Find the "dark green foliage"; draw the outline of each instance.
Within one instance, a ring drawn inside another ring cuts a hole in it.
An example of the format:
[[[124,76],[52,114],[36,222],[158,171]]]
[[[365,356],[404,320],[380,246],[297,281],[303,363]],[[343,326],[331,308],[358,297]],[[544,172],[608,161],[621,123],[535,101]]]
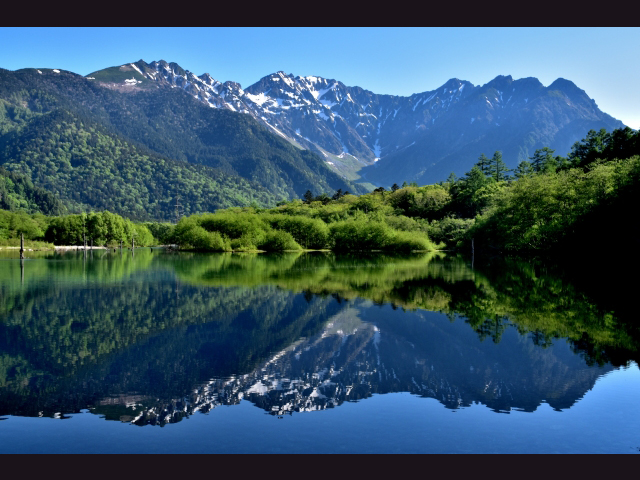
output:
[[[25,176],[9,171],[0,166],[0,209],[13,211],[18,210],[23,210],[29,213],[35,213],[39,212],[48,215],[59,215],[65,212],[65,208],[61,201],[52,193],[42,188],[34,186],[32,182]]]
[[[542,148],[544,149],[537,149],[532,157],[530,157],[531,162],[530,164],[534,172],[538,173],[542,171],[547,172],[555,171],[557,166],[557,162],[553,155],[554,152],[555,151],[547,147]]]
[[[86,215],[68,215],[68,216],[52,218],[45,234],[45,240],[56,245],[83,245],[86,232]]]
[[[459,216],[466,218],[471,218],[481,211],[480,206],[475,202],[474,195],[489,182],[478,166],[474,166],[465,176],[458,181],[451,187],[452,205],[452,209]]]
[[[174,240],[174,233],[175,225],[168,223],[152,222],[148,222],[143,224],[148,228],[150,232],[157,241],[162,245],[167,245],[175,243]]]
[[[635,155],[640,155],[640,131],[635,131],[627,127],[621,129],[617,129],[610,133],[603,129],[597,132],[594,130],[590,130],[585,138],[581,141],[574,144],[568,157],[569,163],[565,168],[576,167],[587,169],[589,165],[598,161],[611,161],[617,159],[625,159]]]
[[[580,142],[576,142],[573,146],[569,156],[572,166],[581,167],[591,163],[599,159],[605,158],[603,154],[610,137],[607,131],[604,128],[599,131],[591,130],[587,133],[587,137]]]
[[[599,248],[614,237],[619,244],[638,245],[637,224],[628,220],[634,206],[640,204],[640,157],[636,156],[627,160],[594,165],[586,174],[581,168],[524,177],[494,195],[492,208],[476,223],[469,235],[475,237],[477,244],[503,250],[539,252],[556,250],[575,251]]]
[[[312,199],[314,198],[312,192],[309,190],[307,190],[303,196],[303,198],[307,204],[314,200]]]
[[[441,220],[432,222],[429,227],[428,232],[429,238],[436,243],[443,243],[451,248],[458,246],[463,242],[469,229],[474,225],[474,219],[465,219],[453,217],[447,217]]]

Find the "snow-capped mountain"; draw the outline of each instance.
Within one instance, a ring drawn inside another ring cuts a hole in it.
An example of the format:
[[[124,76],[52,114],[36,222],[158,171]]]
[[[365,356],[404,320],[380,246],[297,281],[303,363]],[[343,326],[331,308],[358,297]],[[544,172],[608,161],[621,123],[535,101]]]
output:
[[[164,86],[183,89],[197,100],[215,108],[222,108],[251,115],[275,133],[300,146],[320,153],[328,165],[352,180],[359,179],[381,184],[419,179],[432,182],[442,180],[451,170],[461,175],[475,162],[480,153],[492,154],[496,150],[502,150],[506,162],[511,168],[532,155],[535,149],[547,146],[557,150],[557,154],[566,155],[572,144],[584,137],[590,128],[622,128],[622,123],[600,111],[594,101],[570,81],[559,79],[546,88],[535,78],[513,80],[511,76],[499,76],[482,87],[453,78],[437,89],[409,96],[379,95],[358,87],[349,87],[337,80],[313,76],[296,76],[279,72],[267,76],[245,89],[235,82],[221,82],[206,74],[198,76],[174,63],[156,61],[148,63],[141,61],[96,72],[87,76],[121,90]]]

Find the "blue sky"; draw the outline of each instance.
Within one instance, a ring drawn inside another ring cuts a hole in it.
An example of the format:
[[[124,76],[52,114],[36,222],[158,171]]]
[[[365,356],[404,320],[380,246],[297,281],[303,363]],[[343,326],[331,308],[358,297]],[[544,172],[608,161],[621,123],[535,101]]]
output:
[[[350,86],[359,86],[377,93],[406,95],[435,89],[452,77],[467,80],[477,85],[486,83],[498,75],[511,75],[515,78],[536,77],[546,86],[559,77],[571,80],[593,98],[601,109],[635,129],[640,129],[640,60],[637,47],[640,43],[640,28],[212,28],[15,28],[1,27],[0,32],[0,68],[12,70],[28,67],[60,68],[85,75],[99,69],[143,59],[148,62],[162,59],[175,62],[197,74],[208,73],[220,81],[233,80],[246,87],[267,75],[280,70],[297,75],[314,75],[337,79]]]

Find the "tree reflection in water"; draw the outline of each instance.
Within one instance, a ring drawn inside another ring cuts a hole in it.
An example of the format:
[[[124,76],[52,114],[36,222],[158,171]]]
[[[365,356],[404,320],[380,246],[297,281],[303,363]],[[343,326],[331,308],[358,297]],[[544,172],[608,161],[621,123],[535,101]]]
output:
[[[439,255],[389,256],[338,256],[331,254],[233,255],[170,254],[141,250],[132,256],[104,253],[87,260],[75,253],[25,261],[23,283],[19,261],[4,260],[0,275],[0,414],[32,416],[78,411],[89,407],[98,414],[139,425],[172,423],[194,413],[247,399],[273,415],[329,408],[378,393],[405,392],[436,399],[449,409],[462,408],[478,401],[499,413],[515,409],[534,411],[544,400],[556,409],[568,409],[595,384],[598,376],[637,358],[637,328],[630,321],[602,308],[568,281],[535,263],[509,260],[473,269],[461,258]]]

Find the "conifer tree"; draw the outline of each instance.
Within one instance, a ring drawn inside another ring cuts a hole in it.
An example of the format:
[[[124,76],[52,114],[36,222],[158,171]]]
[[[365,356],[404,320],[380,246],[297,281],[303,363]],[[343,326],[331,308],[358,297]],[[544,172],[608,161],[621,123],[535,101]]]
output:
[[[496,151],[493,156],[491,162],[491,176],[497,181],[507,180],[507,172],[510,171],[502,159],[502,154],[500,151]]]
[[[491,171],[492,161],[483,153],[481,153],[477,163],[474,165],[478,166],[482,173],[486,176],[491,176]]]
[[[306,203],[310,203],[312,202],[314,198],[312,192],[309,190],[307,190],[304,195],[303,197]]]
[[[554,159],[553,154],[555,150],[551,150],[548,146],[541,149],[537,149],[532,157],[530,157],[532,167],[534,172],[538,173],[547,169],[546,165],[548,164],[554,163]]]
[[[515,177],[518,179],[526,177],[534,173],[533,167],[532,167],[531,163],[525,160],[520,162],[517,167],[514,171]]]

